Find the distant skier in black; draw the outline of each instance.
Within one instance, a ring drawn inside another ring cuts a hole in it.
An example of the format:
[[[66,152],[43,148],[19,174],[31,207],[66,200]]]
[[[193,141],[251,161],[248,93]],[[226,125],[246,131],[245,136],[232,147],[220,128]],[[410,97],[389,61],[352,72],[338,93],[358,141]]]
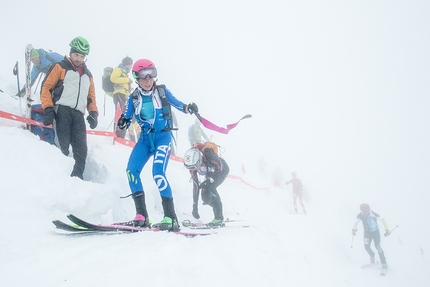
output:
[[[385,220],[379,216],[376,212],[371,211],[368,203],[364,203],[360,205],[360,210],[361,212],[357,215],[357,219],[354,224],[352,231],[352,235],[355,236],[357,231],[357,226],[360,221],[362,221],[364,229],[364,238],[363,240],[365,249],[370,257],[370,263],[375,263],[375,253],[370,246],[373,240],[381,261],[382,268],[387,269],[386,257],[380,245],[380,232],[378,226],[378,220],[382,222],[386,231],[384,236],[389,236],[391,233]]]

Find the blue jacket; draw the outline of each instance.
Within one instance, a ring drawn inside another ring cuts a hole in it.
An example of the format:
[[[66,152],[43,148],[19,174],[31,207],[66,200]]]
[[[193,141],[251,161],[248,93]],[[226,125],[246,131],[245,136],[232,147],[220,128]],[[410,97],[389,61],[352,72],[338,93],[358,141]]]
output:
[[[37,65],[33,65],[31,72],[30,79],[31,77],[31,84],[33,84],[35,80],[36,80],[40,73],[45,73],[46,75],[52,65],[61,61],[64,59],[64,56],[54,52],[46,52],[45,50],[41,49],[37,49],[40,59],[40,64],[36,66]],[[25,89],[26,85],[24,85]]]
[[[143,131],[161,132],[169,125],[163,114],[161,101],[157,89],[152,93],[145,95],[144,91],[141,88],[137,88],[128,98],[126,105],[126,109],[124,117],[126,119],[132,119],[133,114]],[[175,97],[167,87],[165,90],[166,97],[171,106],[184,113],[186,105]]]

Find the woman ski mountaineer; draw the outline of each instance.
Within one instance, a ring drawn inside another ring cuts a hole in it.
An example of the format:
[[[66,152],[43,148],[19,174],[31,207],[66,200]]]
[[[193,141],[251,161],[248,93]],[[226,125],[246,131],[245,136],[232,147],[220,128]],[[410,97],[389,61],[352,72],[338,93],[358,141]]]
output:
[[[163,220],[159,223],[152,226],[164,230],[179,230],[179,226],[174,207],[172,192],[171,187],[166,177],[165,172],[169,161],[172,135],[171,131],[172,129],[170,105],[181,111],[189,114],[198,113],[198,108],[195,103],[185,104],[173,96],[173,95],[164,85],[156,86],[157,70],[153,62],[147,59],[140,59],[133,64],[132,73],[138,86],[129,97],[126,104],[125,114],[122,114],[118,122],[118,127],[124,129],[129,126],[133,116],[139,124],[141,128],[141,134],[136,144],[131,153],[126,171],[130,187],[135,204],[136,210],[136,217],[128,223],[135,226],[146,227],[150,226],[148,214],[145,201],[145,192],[141,181],[140,174],[144,166],[152,155],[154,156],[152,168],[153,178],[160,192],[164,214]]]

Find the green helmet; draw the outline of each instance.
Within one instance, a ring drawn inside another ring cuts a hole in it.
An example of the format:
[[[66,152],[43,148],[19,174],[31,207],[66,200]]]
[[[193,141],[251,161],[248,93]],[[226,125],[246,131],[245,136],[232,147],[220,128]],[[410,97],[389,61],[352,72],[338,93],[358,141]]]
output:
[[[84,55],[88,55],[90,50],[90,46],[88,42],[85,38],[78,36],[71,41],[69,45],[71,48],[79,53]]]

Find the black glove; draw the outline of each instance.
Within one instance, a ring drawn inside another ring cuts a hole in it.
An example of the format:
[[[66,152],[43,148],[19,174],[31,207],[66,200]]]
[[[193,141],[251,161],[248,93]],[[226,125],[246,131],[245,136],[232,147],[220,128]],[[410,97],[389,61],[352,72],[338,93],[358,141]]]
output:
[[[198,107],[195,103],[191,102],[191,103],[187,105],[186,110],[189,114],[198,113]]]
[[[97,121],[98,116],[97,112],[93,111],[91,111],[87,117],[88,118],[86,118],[89,124],[91,129],[95,129],[96,128],[98,124],[98,119]]]
[[[352,235],[355,236],[356,236],[357,229],[352,229]]]
[[[197,203],[194,203],[193,205],[193,209],[192,214],[195,219],[199,219],[200,217],[199,212],[198,214],[198,210]]]
[[[23,89],[15,95],[16,98],[21,97],[21,98],[25,96],[26,95],[26,91],[27,90]]]
[[[122,130],[129,127],[130,123],[131,123],[131,119],[126,119],[124,116],[124,114],[121,114],[121,117],[119,119],[117,124],[118,128],[122,129]]]
[[[207,186],[208,186],[214,182],[215,181],[211,178],[209,177],[201,183],[200,186],[201,190],[203,188],[207,188]]]
[[[44,109],[44,115],[43,124],[46,126],[48,126],[52,124],[55,117],[55,113],[53,108],[51,107],[49,107]]]
[[[390,230],[387,229],[384,235],[386,237],[390,235],[391,234]]]

